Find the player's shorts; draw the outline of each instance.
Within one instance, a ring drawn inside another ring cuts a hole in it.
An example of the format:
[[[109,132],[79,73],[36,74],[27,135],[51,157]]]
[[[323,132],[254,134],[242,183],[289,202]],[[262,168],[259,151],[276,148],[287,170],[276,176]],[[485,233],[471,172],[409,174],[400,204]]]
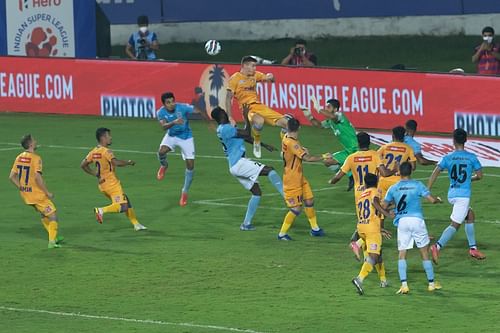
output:
[[[102,193],[110,199],[113,203],[124,204],[128,202],[127,198],[123,191],[121,185],[116,185],[108,189],[102,190],[101,191]]]
[[[302,185],[300,188],[292,189],[288,189],[284,190],[284,197],[287,207],[291,208],[295,207],[302,206],[304,200],[312,200],[314,196],[311,188],[309,183],[304,176]]]
[[[380,190],[381,194],[381,198],[383,199],[391,186],[395,185],[397,183],[401,180],[401,176],[391,176],[389,177],[381,177],[379,178],[378,189]]]
[[[238,179],[238,180],[245,189],[249,190],[253,187],[255,183],[258,183],[258,178],[261,172],[265,165],[251,160],[246,158],[240,158],[237,163],[230,168],[230,173]]]
[[[250,121],[252,121],[253,116],[256,114],[264,118],[265,122],[267,124],[275,126],[277,121],[285,116],[275,111],[268,107],[264,104],[256,103],[250,105],[250,110],[248,116]]]
[[[175,152],[175,148],[178,147],[181,149],[181,153],[183,160],[189,159],[194,161],[195,157],[194,139],[192,137],[187,139],[182,139],[177,137],[169,136],[167,133],[162,140],[160,146],[166,146],[173,152]]]
[[[379,254],[381,253],[382,239],[382,234],[379,232],[371,232],[363,233],[358,231],[359,236],[365,241],[366,250],[368,253]]]
[[[448,199],[449,203],[453,205],[452,215],[451,213],[450,218],[453,222],[460,224],[462,224],[465,220],[468,214],[470,207],[470,198],[464,197],[457,197],[455,198],[450,198]]]
[[[415,243],[417,248],[422,248],[428,245],[430,242],[425,222],[423,219],[415,217],[403,217],[398,220],[397,235],[398,251],[412,249]]]
[[[53,202],[48,198],[44,198],[32,204],[28,204],[35,208],[35,210],[41,214],[42,216],[47,217],[55,213],[56,212],[56,208]]]

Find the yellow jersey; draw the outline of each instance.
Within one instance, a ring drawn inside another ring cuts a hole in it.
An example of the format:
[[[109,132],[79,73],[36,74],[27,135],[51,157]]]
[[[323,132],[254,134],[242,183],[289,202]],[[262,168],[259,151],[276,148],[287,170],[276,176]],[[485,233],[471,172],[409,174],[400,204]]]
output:
[[[303,148],[298,140],[287,135],[284,135],[282,142],[282,155],[284,163],[283,186],[284,191],[300,188],[303,186],[303,178],[302,159],[306,153],[305,149]]]
[[[90,151],[86,157],[86,161],[90,163],[95,163],[99,180],[99,188],[102,192],[110,189],[121,184],[117,177],[115,173],[115,168],[112,161],[115,158],[113,152],[106,147],[98,146],[91,151]]]
[[[252,76],[247,76],[239,72],[234,73],[229,80],[227,89],[233,93],[239,104],[241,108],[243,104],[251,104],[260,103],[260,98],[257,93],[256,88],[257,82],[265,81],[267,76],[263,73],[258,71]]]
[[[18,175],[20,186],[20,194],[26,204],[34,204],[48,197],[46,195],[36,183],[36,174],[38,173],[42,174],[42,161],[39,155],[26,151],[17,156],[11,169],[12,172]]]
[[[376,188],[368,188],[362,192],[357,201],[357,210],[358,222],[357,229],[359,233],[367,233],[380,232],[381,228],[381,221],[380,214],[375,208],[373,204],[374,198],[377,197],[380,199],[380,191]]]
[[[354,181],[356,190],[360,191],[364,190],[364,176],[368,173],[370,173],[378,175],[378,167],[383,164],[378,153],[373,150],[367,150],[365,151],[359,151],[349,155],[342,166],[341,170],[345,175],[351,170]]]
[[[379,153],[383,163],[390,170],[394,169],[396,163],[400,164],[404,162],[416,162],[416,158],[413,149],[408,145],[402,142],[393,142],[386,144],[379,148],[378,153]],[[392,177],[396,178],[400,178],[399,173],[394,176],[386,177],[388,178]]]

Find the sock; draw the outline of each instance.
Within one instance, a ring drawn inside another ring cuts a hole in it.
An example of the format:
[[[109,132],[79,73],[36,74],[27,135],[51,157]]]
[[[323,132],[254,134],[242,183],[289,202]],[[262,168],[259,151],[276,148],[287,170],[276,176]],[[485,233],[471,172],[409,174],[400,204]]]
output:
[[[429,282],[430,283],[434,282],[434,273],[432,263],[430,260],[423,260],[422,262],[427,278]]]
[[[267,176],[269,180],[271,183],[281,195],[282,197],[284,196],[283,189],[283,184],[281,178],[277,173],[276,171],[272,170]]]
[[[361,281],[363,281],[373,269],[374,264],[375,264],[374,260],[370,257],[367,257],[364,262],[359,273],[358,277],[359,277]]]
[[[51,242],[56,240],[57,233],[58,229],[58,223],[55,221],[50,221],[48,227],[48,232],[49,236],[48,237]]]
[[[469,245],[469,248],[474,249],[476,249],[477,248],[475,238],[474,223],[466,223],[465,226],[465,230]]]
[[[292,225],[297,215],[297,214],[292,211],[289,211],[285,216],[282,226],[279,233],[279,236],[284,236],[288,231]]]
[[[386,275],[384,262],[380,262],[375,265],[375,267],[377,271],[380,281],[385,281],[387,280]]]
[[[181,191],[187,193],[188,192],[192,182],[193,178],[194,170],[185,169],[185,178],[184,185]]]
[[[47,217],[43,217],[41,221],[46,231],[49,232],[49,225],[50,221]]]
[[[317,219],[316,214],[314,207],[305,207],[305,213],[308,219],[312,230],[317,231],[320,229],[317,223]]]
[[[167,158],[167,154],[163,154],[157,153],[158,158],[161,166],[167,167],[168,165]]]
[[[103,207],[102,206],[103,213],[117,213],[121,212],[121,204],[117,203],[111,203],[113,204]]]
[[[437,243],[438,249],[440,249],[445,246],[448,241],[453,237],[457,230],[453,227],[450,224],[443,232],[439,239]]]
[[[258,207],[260,202],[261,196],[252,195],[248,203],[247,211],[245,217],[243,224],[246,225],[250,225],[252,221],[254,215]]]
[[[261,141],[261,134],[262,126],[258,127],[254,125],[252,127],[252,134],[255,143],[260,143]]]
[[[133,225],[137,224],[139,223],[136,216],[135,211],[132,207],[129,207],[125,213],[127,217]]]
[[[399,259],[398,262],[398,270],[401,282],[406,282],[407,280],[407,264],[405,259]]]

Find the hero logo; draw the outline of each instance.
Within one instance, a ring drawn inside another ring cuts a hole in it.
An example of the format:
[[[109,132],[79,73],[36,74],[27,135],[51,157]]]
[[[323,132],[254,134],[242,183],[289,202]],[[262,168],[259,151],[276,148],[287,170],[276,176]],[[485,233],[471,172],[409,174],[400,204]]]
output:
[[[101,115],[108,117],[146,118],[156,118],[155,105],[155,98],[148,96],[127,96],[105,95],[101,95]]]
[[[31,2],[31,7],[33,8],[42,7],[46,7],[57,6],[61,5],[62,0],[19,0],[19,10],[21,11],[29,9]]]

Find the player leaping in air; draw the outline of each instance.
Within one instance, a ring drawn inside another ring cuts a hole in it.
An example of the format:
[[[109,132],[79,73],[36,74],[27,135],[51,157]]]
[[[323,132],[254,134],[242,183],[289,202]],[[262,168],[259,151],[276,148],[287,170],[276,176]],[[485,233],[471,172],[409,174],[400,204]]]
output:
[[[283,196],[283,185],[280,177],[273,168],[251,160],[245,157],[245,141],[249,143],[253,143],[250,130],[251,126],[248,118],[249,106],[244,104],[243,108],[244,118],[246,125],[244,129],[239,129],[235,127],[230,123],[228,115],[222,108],[216,107],[211,113],[211,117],[218,123],[217,134],[229,163],[229,170],[231,174],[237,178],[244,188],[250,191],[252,195],[249,201],[247,211],[243,222],[240,226],[240,230],[245,231],[255,230],[252,224],[252,219],[259,205],[262,193],[258,181],[258,176],[267,176],[269,180],[279,193]],[[260,144],[269,151],[275,150],[275,148],[264,143]]]
[[[252,125],[252,132],[254,140],[253,145],[253,153],[256,158],[261,158],[261,132],[265,123],[275,126],[279,126],[283,128],[287,128],[287,119],[281,114],[271,109],[266,105],[261,103],[260,99],[256,91],[256,86],[257,82],[274,82],[274,76],[270,73],[266,74],[256,71],[257,60],[251,56],[246,56],[242,58],[240,71],[232,75],[229,80],[227,91],[225,107],[229,118],[230,123],[234,124],[232,109],[232,100],[234,96],[241,108],[245,104],[249,104],[249,112],[248,116]]]

